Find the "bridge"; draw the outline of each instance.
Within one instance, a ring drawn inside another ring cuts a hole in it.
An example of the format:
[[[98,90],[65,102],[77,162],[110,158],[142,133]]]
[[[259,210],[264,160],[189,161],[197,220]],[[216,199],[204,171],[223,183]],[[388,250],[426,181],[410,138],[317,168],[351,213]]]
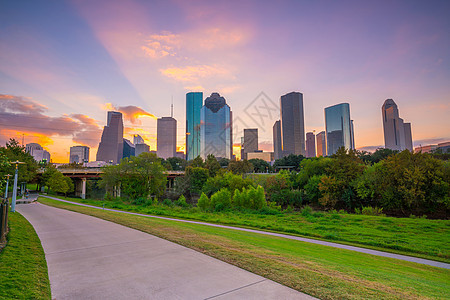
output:
[[[86,196],[86,179],[100,178],[104,171],[100,168],[81,168],[77,169],[61,168],[57,170],[63,174],[63,175],[74,179],[75,183],[75,192],[76,196],[80,196],[84,200]],[[166,174],[168,180],[167,184],[167,188],[173,188],[174,184],[174,181],[176,177],[184,176],[185,172],[183,171],[174,171],[165,171],[164,174]],[[42,168],[38,170],[38,176],[42,175],[46,169]],[[120,196],[120,190],[119,193]]]

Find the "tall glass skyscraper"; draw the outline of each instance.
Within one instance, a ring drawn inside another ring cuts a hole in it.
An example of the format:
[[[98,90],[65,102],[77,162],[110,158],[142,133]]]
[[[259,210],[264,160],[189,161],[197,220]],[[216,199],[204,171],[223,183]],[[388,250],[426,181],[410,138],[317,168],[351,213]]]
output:
[[[217,93],[212,93],[211,96],[205,99],[205,104],[201,110],[201,132],[200,136],[202,157],[206,158],[208,154],[212,154],[216,157],[232,159],[232,143],[231,120],[231,108],[226,104],[226,100]]]
[[[281,124],[280,120],[279,120],[275,122],[273,126],[273,139],[274,155],[274,160],[282,158],[282,151],[281,132]]]
[[[336,152],[340,147],[344,147],[347,149],[354,149],[354,143],[353,122],[350,118],[350,108],[348,103],[342,103],[336,105],[325,108],[325,123],[326,129],[327,151],[328,156],[336,153]]]
[[[301,155],[305,156],[305,136],[304,121],[303,98],[303,94],[298,92],[292,92],[285,95],[281,96],[280,100],[281,112],[281,123],[282,145],[282,155],[286,156],[290,154]]]
[[[107,124],[104,128],[101,139],[98,149],[96,159],[98,161],[112,162],[114,164],[120,163],[123,155],[123,126],[122,113],[113,111],[108,111]]]
[[[176,153],[176,144],[177,126],[177,122],[175,118],[169,117],[163,117],[157,119],[157,156],[166,159],[171,157],[175,157]]]
[[[186,94],[186,159],[191,160],[195,158],[201,154],[200,132],[201,122],[201,111],[203,103],[203,92],[191,92]]]
[[[411,152],[413,149],[412,144],[411,123],[404,123],[403,119],[399,117],[399,113],[398,108],[395,102],[391,99],[387,99],[384,103],[382,107],[383,127],[384,130],[385,148],[401,151],[407,149]]]

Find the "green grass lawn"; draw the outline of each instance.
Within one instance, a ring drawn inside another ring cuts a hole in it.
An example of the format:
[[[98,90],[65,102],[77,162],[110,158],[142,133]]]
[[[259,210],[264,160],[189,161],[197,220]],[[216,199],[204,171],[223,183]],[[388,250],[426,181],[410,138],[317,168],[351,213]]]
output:
[[[9,212],[9,221],[10,231],[8,235],[8,245],[0,252],[0,299],[51,299],[51,294],[47,268],[44,252],[39,239],[31,224],[20,214]]]
[[[286,212],[275,215],[266,215],[255,213],[234,211],[209,213],[201,211],[197,208],[189,208],[171,207],[160,205],[141,206],[107,201],[73,198],[67,198],[67,200],[99,206],[105,205],[105,207],[148,214],[165,216],[253,228],[286,233],[380,250],[430,259],[450,263],[450,220],[437,220],[402,218],[333,213],[321,212],[304,213],[298,212]]]
[[[446,299],[450,293],[450,270],[382,257],[373,256],[361,253],[265,235],[193,224],[129,215],[68,204],[41,197],[39,201],[45,204],[75,211],[94,216],[146,232],[194,249],[298,290],[323,299]]]

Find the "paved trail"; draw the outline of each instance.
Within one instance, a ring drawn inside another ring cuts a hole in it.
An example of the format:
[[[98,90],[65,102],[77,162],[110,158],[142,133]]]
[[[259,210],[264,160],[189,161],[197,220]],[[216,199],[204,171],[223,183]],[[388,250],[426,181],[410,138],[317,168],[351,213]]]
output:
[[[262,231],[231,226],[221,225],[203,222],[188,220],[184,220],[165,217],[148,215],[105,208],[104,209],[105,210],[129,214],[140,216],[183,222],[223,228],[243,231],[256,233],[280,237],[311,243],[317,244],[364,253],[385,257],[393,258],[427,265],[449,269],[450,269],[450,264],[426,259],[403,255],[380,251],[364,248],[329,242],[307,238],[299,237],[285,234]],[[64,200],[58,198],[47,196],[39,196],[44,197],[59,201],[92,208],[101,209],[100,207]]]
[[[90,216],[37,203],[18,205],[17,210],[32,224],[40,239],[46,256],[53,299],[315,299],[287,287],[190,249],[140,231]]]

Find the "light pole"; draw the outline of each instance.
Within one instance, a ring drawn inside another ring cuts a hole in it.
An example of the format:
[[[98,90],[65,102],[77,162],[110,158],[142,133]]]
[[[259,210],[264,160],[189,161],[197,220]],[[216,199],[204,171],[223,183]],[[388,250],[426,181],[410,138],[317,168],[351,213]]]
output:
[[[11,208],[11,212],[15,212],[16,199],[17,195],[17,190],[18,172],[18,165],[21,164],[26,164],[23,162],[19,162],[17,159],[15,162],[11,162],[11,164],[15,164],[15,175],[13,192],[12,199]]]
[[[6,184],[5,195],[5,199],[6,201],[8,197],[8,193],[9,177],[12,175],[8,174],[4,176],[7,178]]]

